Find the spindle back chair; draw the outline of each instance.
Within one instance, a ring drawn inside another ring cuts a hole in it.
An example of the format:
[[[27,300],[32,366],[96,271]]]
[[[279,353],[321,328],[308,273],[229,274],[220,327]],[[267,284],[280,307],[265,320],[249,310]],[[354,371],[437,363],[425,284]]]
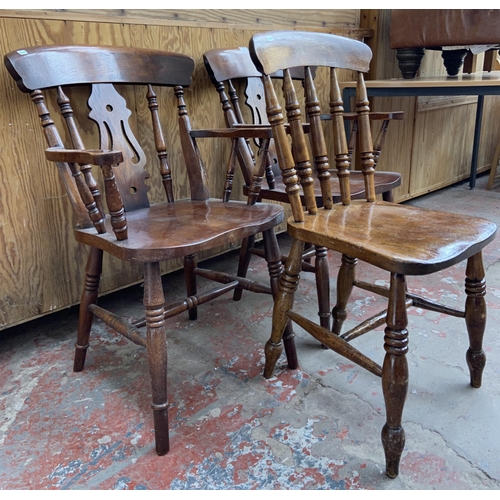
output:
[[[218,94],[227,127],[236,128],[242,132],[258,127],[269,128],[266,112],[262,75],[256,68],[246,47],[229,49],[215,49],[205,52],[203,56],[206,69]],[[257,149],[257,155],[254,154],[249,136],[234,141],[233,161],[228,162],[224,192],[225,200],[230,198],[235,170],[235,161],[237,157],[244,180],[243,193],[252,204],[259,200],[270,200],[288,204],[288,198],[278,162],[274,141],[268,138],[254,139]],[[302,271],[315,273],[319,309],[318,313],[321,326],[328,328],[330,323],[330,291],[328,265],[326,249],[306,245],[303,257]],[[401,184],[401,174],[393,172],[377,172],[375,179],[375,191],[390,202],[394,200],[393,190]],[[403,112],[380,112],[370,114],[371,119],[382,121],[375,147],[377,162],[382,149],[390,120],[403,118]],[[242,241],[238,276],[246,276],[252,255],[264,256],[262,250],[254,247],[254,239]],[[352,185],[352,197],[357,198],[364,196],[364,185],[363,176],[360,171],[353,171],[351,175]],[[343,115],[345,119],[353,124],[349,144],[349,150],[351,157],[355,147],[357,127],[356,112]],[[337,176],[330,176],[332,198],[334,202],[340,201],[339,183]],[[290,77],[301,84],[304,80],[304,67],[290,68]],[[322,200],[319,179],[313,180],[317,206],[321,206]],[[245,114],[239,102],[243,102],[249,109],[252,120],[245,120]],[[282,80],[284,71],[277,71],[270,76],[274,79]],[[242,289],[234,291],[235,300],[241,299]],[[331,117],[329,113],[324,113],[321,118],[328,121]],[[265,175],[267,187],[261,184]],[[315,256],[314,266],[310,261]],[[282,256],[282,261],[286,262],[286,256]],[[314,77],[315,68],[311,68]]]
[[[48,147],[45,158],[56,163],[75,213],[76,224],[74,234],[77,241],[90,247],[84,286],[81,299],[78,331],[73,371],[83,371],[93,318],[98,317],[119,334],[146,348],[152,387],[152,403],[157,453],[161,455],[169,451],[167,380],[167,319],[186,311],[195,319],[198,306],[240,287],[252,291],[270,294],[277,291],[277,281],[282,269],[274,227],[283,220],[283,208],[274,204],[261,204],[250,206],[243,202],[209,198],[208,175],[195,141],[191,134],[191,125],[184,97],[184,87],[190,84],[195,61],[186,55],[152,50],[118,47],[76,46],[44,46],[24,48],[7,54],[3,62],[23,93],[29,93],[36,107]],[[144,266],[144,296],[145,318],[132,323],[96,305],[103,262],[103,251],[125,261],[141,262]],[[259,232],[263,232],[271,286],[197,266],[197,253],[240,241]],[[169,130],[170,136],[179,134],[190,190],[190,199],[175,200],[171,170],[167,157],[167,143],[162,129],[161,108],[157,92],[163,87],[170,87],[172,108],[177,108],[179,129]],[[183,259],[188,295],[166,304],[160,272],[160,262],[178,258]],[[147,157],[132,129],[142,129],[141,137],[152,137],[166,201],[151,204],[148,197],[149,186],[145,182],[155,167],[148,169]],[[78,123],[73,108],[83,109],[77,102],[85,97],[82,85],[90,87],[88,118],[97,124],[100,146],[96,149],[86,149],[83,138],[90,127],[88,121]],[[197,294],[196,276],[201,276],[218,283],[215,288]],[[105,199],[101,199],[100,186],[91,165],[98,165],[102,171]],[[62,119],[52,118],[49,108],[54,99],[46,94],[56,93],[55,115],[60,112]],[[144,132],[149,120],[150,132]],[[78,101],[73,103],[68,96],[72,96]],[[55,123],[63,124],[60,131]]]
[[[381,378],[387,418],[381,434],[386,458],[386,474],[392,478],[398,475],[400,458],[405,444],[402,416],[408,385],[408,332],[407,307],[414,305],[465,319],[469,340],[466,356],[472,387],[479,387],[485,362],[482,340],[486,322],[485,277],[481,251],[495,237],[496,225],[485,219],[423,209],[376,200],[374,181],[374,158],[369,116],[369,103],[362,73],[368,71],[372,52],[363,42],[323,33],[290,31],[276,31],[255,34],[250,41],[250,54],[256,66],[264,75],[266,110],[276,143],[282,175],[293,213],[287,224],[288,232],[294,241],[280,283],[280,292],[275,300],[271,338],[266,345],[265,378],[270,377],[281,351],[281,336],[284,326],[290,319],[328,347]],[[298,286],[302,252],[305,241],[342,253],[342,263],[337,282],[337,302],[332,312],[333,326],[332,331],[318,325],[293,310],[294,294]],[[353,200],[350,191],[350,160],[344,126],[342,101],[336,74],[338,68],[357,71],[356,111],[358,115],[360,157],[365,183],[366,200]],[[407,291],[407,275],[427,275],[447,268],[467,260],[465,283],[465,309],[453,309]],[[309,66],[329,68],[331,77],[329,102],[335,146],[335,162],[338,172],[341,202],[333,203],[328,173],[329,161],[320,120],[320,105]],[[353,285],[388,298],[387,309],[344,333],[341,329],[347,314],[347,306]],[[350,341],[383,324],[385,357],[382,366],[351,345]],[[390,272],[389,288],[355,279],[355,270],[358,259]],[[303,118],[288,67],[306,66],[305,88],[307,116]],[[277,70],[284,70],[283,95],[292,147],[285,126],[285,116],[270,76]],[[323,196],[323,208],[318,207],[314,190],[312,164],[306,142],[309,137]],[[310,123],[309,135],[303,132],[302,121]],[[305,208],[301,198],[300,190],[305,199]]]

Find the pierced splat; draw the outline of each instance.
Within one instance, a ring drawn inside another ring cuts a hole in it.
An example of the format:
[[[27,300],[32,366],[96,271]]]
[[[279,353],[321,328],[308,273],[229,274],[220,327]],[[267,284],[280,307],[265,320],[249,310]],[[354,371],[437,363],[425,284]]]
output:
[[[262,79],[254,77],[248,77],[245,92],[246,99],[245,103],[251,110],[253,123],[259,125],[266,125],[268,124]],[[271,140],[267,154],[268,156],[266,163],[266,179],[270,189],[274,189],[275,185],[275,176],[281,176],[274,141]],[[262,146],[262,141],[254,139],[259,151]]]
[[[120,193],[126,211],[131,211],[141,208],[149,207],[149,201],[147,195],[149,188],[144,182],[149,176],[148,172],[144,169],[146,158],[131,129],[128,120],[132,112],[127,108],[125,99],[118,93],[112,84],[94,84],[87,104],[91,110],[88,117],[96,122],[99,128],[100,140],[100,148],[104,150],[117,150],[122,151],[124,160],[118,167],[112,167]]]

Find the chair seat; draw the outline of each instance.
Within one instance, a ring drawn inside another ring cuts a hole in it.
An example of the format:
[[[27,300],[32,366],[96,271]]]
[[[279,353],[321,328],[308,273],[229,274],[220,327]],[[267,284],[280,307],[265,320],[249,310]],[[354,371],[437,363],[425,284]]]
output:
[[[252,206],[237,201],[225,202],[215,199],[203,201],[181,200],[174,203],[160,203],[147,208],[127,213],[128,240],[118,241],[112,231],[109,216],[106,221],[107,234],[97,234],[94,228],[82,229],[74,229],[77,241],[102,249],[123,260],[136,260],[146,262],[155,262],[160,260],[180,257],[229,243],[238,243],[244,238],[273,227],[284,220],[283,209],[280,205],[264,203]]]
[[[381,194],[397,187],[401,184],[401,174],[394,172],[377,172],[375,175],[375,188],[376,194]],[[285,203],[289,202],[288,196],[285,190],[285,185],[281,176],[275,178],[275,189],[270,189],[263,186],[260,192],[260,199],[277,201]],[[350,171],[350,186],[352,199],[364,198],[365,194],[365,187],[363,175],[362,171]],[[332,198],[335,203],[340,201],[340,190],[338,178],[336,172],[331,173],[331,180]],[[319,180],[314,175],[314,187],[318,206],[322,206],[321,190]],[[245,185],[243,189],[246,197],[249,193],[249,187]]]
[[[383,202],[370,203],[359,200],[348,206],[337,205],[330,211],[319,210],[318,216],[306,216],[305,223],[295,223],[291,217],[288,221],[288,232],[292,237],[337,251],[354,258],[362,259],[390,272],[405,275],[424,275],[444,269],[477,253],[495,237],[496,225],[486,219]],[[394,229],[390,234],[387,230],[388,226]]]

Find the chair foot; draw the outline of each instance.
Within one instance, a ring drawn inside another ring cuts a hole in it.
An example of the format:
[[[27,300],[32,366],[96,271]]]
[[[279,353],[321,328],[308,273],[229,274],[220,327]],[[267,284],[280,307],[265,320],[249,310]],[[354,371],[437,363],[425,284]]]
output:
[[[75,350],[73,367],[73,371],[78,372],[83,371],[85,363],[87,350],[89,346],[89,344],[82,346],[76,343],[75,344]]]
[[[282,353],[283,349],[283,342],[275,343],[268,339],[265,346],[265,359],[264,378],[268,379],[273,376],[274,369],[277,362]]]
[[[404,449],[405,441],[405,435],[403,427],[392,428],[385,424],[382,430],[382,441],[384,449],[386,461],[386,475],[392,479],[397,477],[399,472],[399,466],[402,453]]]
[[[102,273],[102,267],[103,251],[94,247],[91,247],[86,266],[84,287],[81,298],[79,312],[77,340],[75,344],[75,350],[73,368],[73,372],[81,372],[84,368],[87,350],[89,346],[89,342],[90,332],[94,316],[88,309],[90,305],[97,302],[100,277]]]
[[[482,376],[483,372],[486,362],[486,356],[483,350],[477,351],[473,351],[469,348],[466,354],[466,359],[467,363],[470,373],[470,385],[475,388],[480,388],[482,383]]]
[[[155,448],[157,455],[161,456],[167,454],[170,448],[169,439],[169,432],[168,409],[168,402],[163,405],[156,405],[152,403],[155,433],[155,442],[156,440]]]

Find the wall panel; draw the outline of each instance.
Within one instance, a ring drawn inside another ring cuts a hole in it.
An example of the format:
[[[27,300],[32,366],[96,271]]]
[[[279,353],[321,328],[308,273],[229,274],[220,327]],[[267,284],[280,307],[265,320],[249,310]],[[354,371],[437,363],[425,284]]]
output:
[[[379,169],[397,171],[403,174],[402,186],[396,190],[395,195],[397,202],[414,197],[469,178],[477,98],[468,96],[440,96],[438,97],[372,98],[372,108],[378,110],[400,110],[405,112],[404,124],[391,124]],[[396,57],[396,50],[390,49],[390,33],[391,9],[370,9],[361,11],[361,27],[374,29],[374,37],[366,40],[374,54],[373,63],[369,75],[369,79],[380,79],[401,78]],[[500,96],[486,96],[484,105],[480,148],[478,162],[478,173],[486,171],[491,167],[494,152],[498,139],[498,118],[500,111]],[[417,76],[445,76],[446,72],[441,55],[441,51],[426,50]]]

